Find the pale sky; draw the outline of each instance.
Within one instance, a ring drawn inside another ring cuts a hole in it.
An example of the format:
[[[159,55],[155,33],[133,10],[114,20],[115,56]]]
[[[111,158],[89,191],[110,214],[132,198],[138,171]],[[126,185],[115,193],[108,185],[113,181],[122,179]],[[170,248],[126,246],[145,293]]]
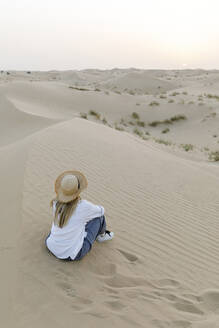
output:
[[[60,70],[94,68],[104,69],[133,67],[148,69],[158,68],[165,69],[200,68],[210,69],[219,68],[219,0],[100,0],[0,0],[0,69],[33,70],[48,70],[55,69]]]

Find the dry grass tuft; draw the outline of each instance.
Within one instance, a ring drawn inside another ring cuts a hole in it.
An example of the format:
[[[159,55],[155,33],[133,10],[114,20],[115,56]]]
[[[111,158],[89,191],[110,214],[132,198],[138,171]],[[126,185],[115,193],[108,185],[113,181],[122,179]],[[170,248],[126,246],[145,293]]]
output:
[[[134,112],[132,114],[132,118],[136,119],[140,119],[140,117],[138,113]]]
[[[149,105],[150,106],[159,106],[160,104],[160,103],[156,101],[152,101]]]
[[[157,138],[153,139],[156,140],[154,141],[160,144],[163,144],[167,146],[168,145],[172,145],[172,142],[166,140],[160,139],[155,139]]]
[[[90,110],[89,113],[90,115],[94,116],[98,119],[100,119],[100,117],[101,115],[97,112],[93,110]]]
[[[213,151],[209,153],[209,159],[212,161],[219,161],[219,151]]]
[[[87,119],[87,113],[80,113],[80,117],[84,119]]]
[[[184,150],[188,152],[189,151],[194,149],[194,145],[190,144],[181,144],[180,147],[184,149]]]

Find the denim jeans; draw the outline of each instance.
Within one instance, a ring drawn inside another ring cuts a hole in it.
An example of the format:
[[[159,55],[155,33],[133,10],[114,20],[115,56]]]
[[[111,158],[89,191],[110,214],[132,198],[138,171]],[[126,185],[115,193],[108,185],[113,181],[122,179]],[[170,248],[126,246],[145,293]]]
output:
[[[85,227],[85,231],[87,232],[87,236],[84,239],[84,241],[82,247],[75,258],[73,259],[72,260],[70,256],[68,258],[62,259],[67,261],[78,260],[82,259],[91,249],[93,244],[95,241],[98,235],[104,233],[106,229],[106,222],[104,214],[103,216],[95,218],[91,220],[87,223]],[[45,244],[48,237],[49,237],[50,233],[49,234],[46,239],[45,242]]]

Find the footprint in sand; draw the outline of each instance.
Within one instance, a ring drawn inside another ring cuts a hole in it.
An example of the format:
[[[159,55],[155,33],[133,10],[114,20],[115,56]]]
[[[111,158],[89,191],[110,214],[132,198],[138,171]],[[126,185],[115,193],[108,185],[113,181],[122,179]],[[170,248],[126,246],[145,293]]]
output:
[[[64,292],[65,294],[66,295],[73,298],[73,297],[77,297],[77,293],[75,288],[73,288],[71,284],[67,282],[63,281],[62,282],[58,282],[57,285],[58,286],[59,286],[63,294]]]
[[[93,302],[93,301],[87,298],[83,297],[77,297],[76,299],[77,303],[81,304],[82,305],[86,305],[94,303]]]
[[[112,301],[108,301],[104,302],[105,305],[108,309],[118,312],[126,306],[123,304],[118,300],[114,300]]]
[[[117,271],[117,267],[116,264],[112,263],[105,263],[104,265],[100,266],[95,266],[90,268],[90,272],[91,271],[96,274],[98,275],[105,276],[110,276],[114,275]]]
[[[161,289],[166,288],[164,289],[169,288],[175,288],[180,287],[180,283],[177,281],[173,279],[168,279],[169,278],[165,279],[162,279],[155,282],[156,287],[159,289],[159,288]]]
[[[132,263],[137,261],[138,259],[139,258],[135,255],[126,251],[119,249],[117,249],[128,261]]]
[[[127,276],[117,273],[115,275],[107,279],[106,280],[106,284],[111,287],[114,288],[124,288],[141,286],[145,286],[147,283],[147,282],[144,278],[140,277],[133,276]]]
[[[177,300],[177,296],[173,294],[170,293],[164,294],[161,292],[154,292],[155,295],[161,298],[165,298],[170,301],[175,301]]]
[[[191,297],[189,298],[183,297],[179,297],[176,295],[172,293],[164,292],[163,293],[159,293],[160,296],[167,299],[168,300],[174,302],[182,303],[191,304],[199,303],[199,300],[195,298],[192,299]]]
[[[182,298],[183,297],[194,302],[201,302],[202,298],[198,296],[191,294],[182,294]]]
[[[182,298],[178,296],[173,293],[163,291],[161,292],[155,292],[155,294],[160,296],[160,298],[162,298],[166,299],[172,303],[169,304],[175,308],[180,311],[185,312],[192,314],[196,314],[200,315],[204,314],[199,305],[199,302],[195,301],[191,299]]]
[[[210,289],[205,291],[200,295],[201,303],[204,307],[207,310],[211,312],[218,313],[219,315],[219,290],[215,289]]]
[[[200,295],[196,296],[197,295],[187,294],[182,295],[187,298],[181,298],[177,297],[173,305],[177,310],[194,314],[203,315],[203,314],[207,315],[208,313],[213,314],[211,313],[219,314],[219,290],[214,289],[210,289],[205,291]]]
[[[93,301],[88,298],[82,297],[75,297],[72,303],[72,308],[76,311],[74,312],[79,312],[90,311],[91,307],[90,307],[93,303]],[[70,294],[69,296],[71,296]]]
[[[200,309],[199,308],[199,307],[194,304],[186,302],[187,301],[184,301],[180,302],[175,302],[173,305],[176,309],[180,311],[185,312],[192,314],[195,314],[202,315],[205,313]]]
[[[67,291],[70,289],[71,289],[71,284],[66,281],[60,281],[62,282],[58,282],[57,284],[62,290]]]
[[[140,292],[140,298],[143,300],[147,301],[151,301],[159,299],[159,296],[155,295],[151,293],[146,293],[142,292],[141,294]]]
[[[192,326],[192,323],[189,321],[185,320],[181,320],[165,321],[156,319],[152,321],[153,326],[159,328],[188,328]]]

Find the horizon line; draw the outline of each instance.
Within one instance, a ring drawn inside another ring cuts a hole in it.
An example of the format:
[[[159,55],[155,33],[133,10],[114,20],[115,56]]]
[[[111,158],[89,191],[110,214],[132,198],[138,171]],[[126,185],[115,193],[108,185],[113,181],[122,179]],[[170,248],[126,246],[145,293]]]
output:
[[[70,68],[68,69],[54,69],[56,68],[50,69],[38,69],[40,70],[32,69],[28,69],[30,68],[24,69],[0,69],[0,71],[1,73],[6,72],[24,72],[28,71],[33,72],[59,72],[76,71],[95,70],[102,71],[121,70],[138,70],[151,71],[149,70],[158,71],[189,71],[187,70],[193,71],[197,70],[206,71],[219,71],[219,68],[214,68],[208,69],[199,67],[195,68],[148,68],[129,67],[125,68],[118,67],[108,68],[100,68],[94,67],[96,68],[90,68],[74,69]]]

